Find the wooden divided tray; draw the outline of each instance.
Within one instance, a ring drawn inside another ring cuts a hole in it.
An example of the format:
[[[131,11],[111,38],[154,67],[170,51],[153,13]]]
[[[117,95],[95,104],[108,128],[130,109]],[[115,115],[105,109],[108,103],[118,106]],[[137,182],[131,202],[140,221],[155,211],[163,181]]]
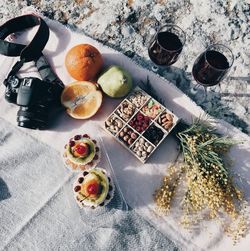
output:
[[[114,136],[115,139],[119,142],[137,158],[143,163],[145,163],[179,121],[179,118],[164,106],[154,99],[139,87],[136,87],[116,108],[108,117],[105,121],[104,126],[105,130]]]

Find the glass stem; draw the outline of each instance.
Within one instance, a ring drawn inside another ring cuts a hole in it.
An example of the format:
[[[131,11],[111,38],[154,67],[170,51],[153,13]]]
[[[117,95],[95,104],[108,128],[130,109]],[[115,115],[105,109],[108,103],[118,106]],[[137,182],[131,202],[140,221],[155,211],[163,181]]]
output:
[[[203,86],[204,90],[204,95],[203,96],[202,103],[207,101],[207,87]]]

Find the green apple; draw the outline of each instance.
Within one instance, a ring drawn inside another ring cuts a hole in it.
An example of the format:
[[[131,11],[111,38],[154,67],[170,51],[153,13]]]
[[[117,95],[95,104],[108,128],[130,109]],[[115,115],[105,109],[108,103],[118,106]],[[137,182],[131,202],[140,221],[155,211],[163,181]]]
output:
[[[103,73],[99,78],[97,82],[101,87],[104,93],[111,97],[116,98],[124,97],[128,94],[132,87],[132,79],[130,74],[125,70],[119,66],[112,66]]]

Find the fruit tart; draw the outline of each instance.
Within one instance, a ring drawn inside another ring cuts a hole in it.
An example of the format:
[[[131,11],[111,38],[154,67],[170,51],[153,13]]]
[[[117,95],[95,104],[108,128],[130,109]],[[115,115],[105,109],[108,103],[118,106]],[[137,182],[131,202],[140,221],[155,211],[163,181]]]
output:
[[[64,161],[66,166],[70,169],[75,171],[84,170],[95,167],[99,162],[100,158],[100,148],[98,145],[96,140],[90,138],[90,136],[86,134],[82,135],[76,135],[72,138],[69,141],[65,146],[63,156]]]
[[[82,208],[83,207],[89,207],[93,209],[107,205],[110,202],[114,195],[114,185],[111,179],[107,174],[106,170],[102,168],[94,168],[87,171],[85,171],[78,176],[76,181],[75,181],[73,186],[74,196],[76,200],[78,205]]]

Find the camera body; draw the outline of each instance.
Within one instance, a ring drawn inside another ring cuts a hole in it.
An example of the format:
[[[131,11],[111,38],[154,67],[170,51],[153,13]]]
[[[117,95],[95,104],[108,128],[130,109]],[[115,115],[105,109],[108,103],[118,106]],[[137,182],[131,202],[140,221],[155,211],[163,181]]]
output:
[[[31,77],[19,78],[14,75],[10,75],[4,82],[6,87],[5,94],[5,98],[8,102],[16,104],[20,107],[17,114],[17,118],[18,126],[34,129],[43,129],[47,127],[49,110],[55,102],[52,89],[53,85],[45,81],[43,81],[38,78]]]
[[[5,94],[5,99],[10,103],[16,103],[17,99],[18,89],[20,85],[20,79],[15,76],[10,76],[4,83],[6,87]]]

